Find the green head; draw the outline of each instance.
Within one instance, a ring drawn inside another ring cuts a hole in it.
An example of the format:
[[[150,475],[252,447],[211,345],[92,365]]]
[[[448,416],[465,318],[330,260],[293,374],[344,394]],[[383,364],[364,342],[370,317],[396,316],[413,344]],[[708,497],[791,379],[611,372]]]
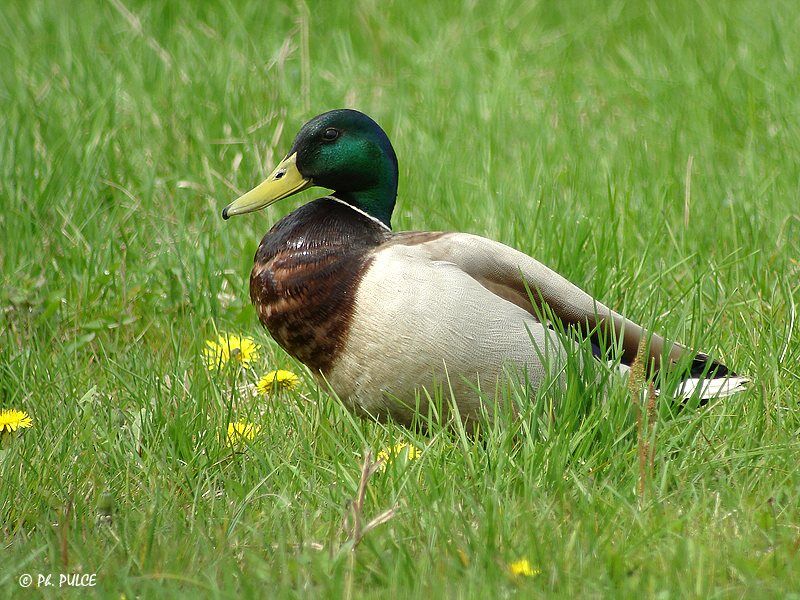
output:
[[[223,218],[258,210],[311,186],[319,186],[334,190],[335,197],[371,215],[389,226],[396,199],[398,176],[397,158],[388,137],[378,124],[365,114],[354,110],[340,109],[324,113],[307,122],[297,135],[288,155],[264,182],[223,209]]]

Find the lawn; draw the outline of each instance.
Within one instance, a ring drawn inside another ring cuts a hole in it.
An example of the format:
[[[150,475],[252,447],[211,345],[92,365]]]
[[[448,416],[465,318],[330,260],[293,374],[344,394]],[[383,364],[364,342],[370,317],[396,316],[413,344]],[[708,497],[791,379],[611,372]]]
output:
[[[800,6],[793,2],[520,1],[186,2],[116,0],[34,1],[4,1],[0,23],[0,406],[27,412],[33,427],[2,436],[0,452],[0,597],[338,597],[507,597],[800,598],[800,262]],[[353,418],[263,331],[250,304],[247,284],[255,248],[271,223],[322,192],[313,189],[259,213],[223,222],[220,209],[262,179],[285,153],[301,124],[319,112],[346,105],[367,112],[386,129],[398,153],[401,179],[394,229],[464,230],[502,241],[534,256],[629,317],[716,356],[754,381],[748,392],[703,407],[660,404],[641,440],[638,407],[623,381],[590,386],[573,375],[565,392],[531,393],[512,381],[504,392],[520,415],[502,414],[477,440],[433,423],[427,435]],[[249,365],[207,369],[204,350],[220,333],[251,337],[260,348]],[[386,522],[353,535],[363,456],[402,443],[410,445],[365,482],[361,524],[387,511]],[[275,368],[298,374],[298,385],[261,394],[255,382]],[[59,588],[60,574],[95,574],[94,586]],[[250,435],[227,436],[228,423],[247,422]],[[41,594],[20,587],[22,575],[30,573]],[[652,466],[639,464],[642,449],[652,454]]]

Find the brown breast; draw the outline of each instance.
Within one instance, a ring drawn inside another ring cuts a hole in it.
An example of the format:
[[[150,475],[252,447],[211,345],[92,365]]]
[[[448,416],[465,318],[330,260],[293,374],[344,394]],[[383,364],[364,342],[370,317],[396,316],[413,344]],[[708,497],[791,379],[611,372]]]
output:
[[[250,280],[250,295],[261,322],[284,349],[313,370],[326,373],[343,347],[353,315],[356,290],[363,274],[369,265],[373,250],[390,237],[391,233],[374,220],[332,198],[320,198],[298,209],[274,225],[263,239],[255,256],[255,263]]]

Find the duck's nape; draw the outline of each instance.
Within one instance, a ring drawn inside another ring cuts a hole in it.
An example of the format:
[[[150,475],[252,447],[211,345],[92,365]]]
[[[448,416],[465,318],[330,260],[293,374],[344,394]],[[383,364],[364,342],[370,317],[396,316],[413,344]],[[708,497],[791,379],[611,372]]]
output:
[[[222,212],[223,219],[259,210],[312,186],[318,186],[333,190],[333,196],[359,209],[390,227],[397,193],[398,175],[397,157],[386,134],[374,120],[359,111],[348,109],[338,109],[321,114],[307,122],[298,133],[288,154],[265,181],[230,204]]]

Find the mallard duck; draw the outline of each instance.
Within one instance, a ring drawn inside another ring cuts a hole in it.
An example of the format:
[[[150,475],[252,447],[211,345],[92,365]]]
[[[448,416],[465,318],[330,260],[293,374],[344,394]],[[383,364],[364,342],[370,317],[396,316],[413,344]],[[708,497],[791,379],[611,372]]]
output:
[[[250,280],[250,296],[262,324],[288,353],[309,367],[318,379],[328,385],[352,412],[380,420],[391,418],[410,426],[416,413],[426,410],[426,391],[443,384],[456,403],[462,421],[472,423],[493,406],[480,406],[512,368],[521,373],[534,388],[547,378],[550,370],[563,368],[573,340],[562,331],[590,340],[599,360],[608,360],[602,346],[619,348],[618,364],[624,369],[634,361],[642,343],[646,342],[648,364],[654,372],[666,362],[687,364],[685,383],[678,389],[678,396],[708,398],[738,393],[748,381],[720,363],[649,331],[610,309],[534,258],[498,242],[468,233],[392,232],[391,222],[398,186],[398,160],[387,135],[375,121],[359,111],[342,109],[324,113],[303,124],[287,156],[265,181],[230,204],[222,212],[223,219],[256,211],[315,185],[334,192],[305,204],[276,223],[263,238],[256,253]]]

